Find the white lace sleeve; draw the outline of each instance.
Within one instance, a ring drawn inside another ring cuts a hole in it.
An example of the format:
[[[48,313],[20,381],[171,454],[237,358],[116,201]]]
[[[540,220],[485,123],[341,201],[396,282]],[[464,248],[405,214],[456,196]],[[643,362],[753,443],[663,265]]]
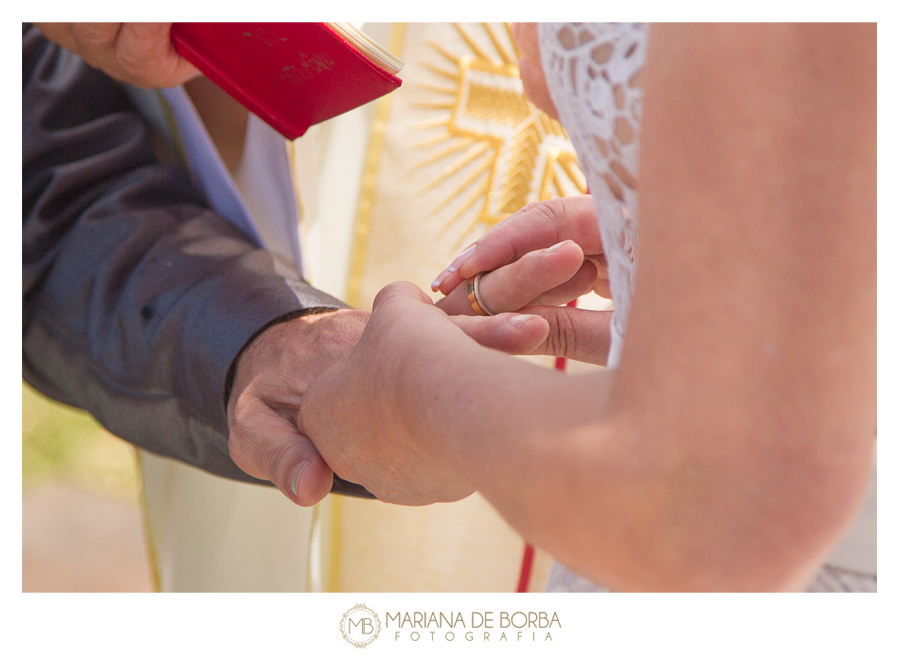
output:
[[[613,323],[613,340],[609,360],[610,368],[618,365],[632,296],[637,263],[638,173],[638,153],[643,92],[641,76],[645,60],[647,28],[642,24],[568,24],[542,23],[539,32],[543,65],[549,88],[564,125],[575,147],[594,200],[610,270],[610,280],[616,314]]]

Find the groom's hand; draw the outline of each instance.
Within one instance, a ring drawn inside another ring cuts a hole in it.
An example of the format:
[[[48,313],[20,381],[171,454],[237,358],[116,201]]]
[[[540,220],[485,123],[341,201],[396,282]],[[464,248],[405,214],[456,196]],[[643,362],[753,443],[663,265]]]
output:
[[[232,459],[242,470],[255,477],[271,481],[288,498],[299,505],[310,506],[322,499],[332,489],[333,473],[298,424],[298,414],[304,392],[315,378],[352,351],[367,324],[369,312],[343,309],[319,314],[306,315],[270,326],[255,338],[240,355],[228,404],[229,448]]]

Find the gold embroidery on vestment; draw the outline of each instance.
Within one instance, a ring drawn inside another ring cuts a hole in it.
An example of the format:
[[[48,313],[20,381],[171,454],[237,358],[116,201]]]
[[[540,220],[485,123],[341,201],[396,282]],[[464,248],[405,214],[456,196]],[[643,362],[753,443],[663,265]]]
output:
[[[372,260],[384,257],[383,238],[373,238],[373,228],[390,223],[392,237],[400,243],[414,234],[399,233],[405,220],[383,206],[385,185],[409,185],[409,206],[405,211],[429,226],[426,233],[434,243],[424,250],[420,258],[430,260],[435,249],[451,254],[532,201],[585,193],[586,185],[573,149],[561,126],[525,99],[517,65],[518,54],[507,25],[477,24],[455,24],[432,30],[408,52],[403,52],[407,36],[395,32],[391,49],[408,61],[402,89],[379,101],[366,160],[348,282],[348,302],[365,307],[372,295],[361,290],[370,287]],[[385,142],[390,125],[395,132],[400,121],[411,146],[403,152],[396,133]],[[423,229],[417,229],[415,240],[423,240]],[[410,272],[406,277],[423,286]],[[435,262],[436,272],[447,263]]]
[[[443,118],[431,117],[416,125],[419,130],[437,129],[437,133],[423,140],[419,146],[424,152],[439,147],[420,160],[419,167],[447,160],[444,170],[424,186],[420,193],[430,192],[464,169],[468,175],[448,186],[430,214],[445,217],[440,234],[464,221],[456,242],[460,244],[470,238],[475,228],[486,230],[532,201],[585,192],[585,183],[572,150],[559,123],[549,118],[525,99],[517,66],[511,52],[515,47],[506,31],[506,46],[493,25],[481,24],[495,52],[489,53],[486,46],[479,47],[467,28],[457,24],[455,28],[469,48],[469,52],[455,53],[432,41],[427,44],[438,57],[437,62],[425,62],[426,68],[454,84],[449,86],[417,81],[417,88],[432,98],[412,104],[416,109],[443,111]],[[554,139],[564,141],[562,147],[553,144]]]

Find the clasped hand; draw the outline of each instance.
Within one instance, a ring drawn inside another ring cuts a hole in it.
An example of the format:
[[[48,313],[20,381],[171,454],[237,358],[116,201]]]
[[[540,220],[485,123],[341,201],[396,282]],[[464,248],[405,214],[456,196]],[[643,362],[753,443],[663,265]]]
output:
[[[473,353],[492,359],[498,350],[512,354],[548,354],[603,364],[609,348],[609,313],[553,306],[566,302],[592,289],[608,294],[608,278],[591,197],[577,197],[530,205],[494,228],[438,278],[435,287],[448,295],[436,304],[412,283],[389,284],[376,298],[371,316],[361,311],[343,311],[294,320],[268,330],[277,333],[270,343],[265,332],[241,359],[229,409],[232,426],[230,449],[236,463],[253,475],[271,480],[293,501],[304,506],[315,503],[329,491],[333,473],[364,486],[383,501],[411,505],[459,500],[471,494],[475,488],[453,459],[452,443],[421,433],[418,420],[428,417],[429,408],[410,407],[405,392],[411,386],[430,386],[434,405],[452,405],[458,387],[478,386],[478,381],[443,381],[446,360]],[[464,277],[485,271],[482,293],[498,316],[476,317],[465,295]],[[252,364],[258,357],[282,364],[274,375],[267,367]],[[292,322],[314,325],[296,340]],[[333,336],[321,332],[330,325]]]

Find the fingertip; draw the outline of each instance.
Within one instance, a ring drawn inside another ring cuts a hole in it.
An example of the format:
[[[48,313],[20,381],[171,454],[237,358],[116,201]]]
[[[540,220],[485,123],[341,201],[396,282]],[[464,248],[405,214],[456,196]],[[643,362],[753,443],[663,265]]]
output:
[[[561,253],[566,253],[578,256],[580,260],[584,260],[584,251],[578,243],[570,239],[566,239],[551,246],[546,249],[545,252],[550,254]]]
[[[538,348],[544,341],[549,333],[550,325],[544,318],[536,315],[517,314],[509,314],[506,323],[506,337],[502,340],[502,344],[499,348],[513,354],[527,354]]]
[[[512,314],[508,321],[511,326],[516,329],[521,329],[524,325],[529,323],[533,319],[541,319],[536,316],[527,315],[519,314]]]
[[[544,318],[540,316],[520,313],[515,313],[509,321],[510,325],[519,332],[527,332],[535,336],[539,336],[540,341],[544,339],[549,331],[550,326],[548,321]]]
[[[465,280],[459,272],[451,273],[442,280],[438,288],[435,292],[439,291],[446,296],[448,295],[454,290]]]
[[[323,499],[330,492],[333,482],[333,472],[324,462],[318,459],[303,460],[292,469],[289,484],[290,494],[287,496],[300,506],[307,507],[314,505]]]
[[[460,267],[464,265],[467,260],[471,258],[475,251],[477,246],[477,242],[468,246],[460,255],[456,257],[448,267],[446,271],[453,273],[457,271]]]
[[[548,255],[556,260],[557,267],[562,267],[569,272],[570,277],[575,275],[583,266],[586,261],[584,252],[581,246],[576,242],[572,240],[566,240],[551,247]]]

